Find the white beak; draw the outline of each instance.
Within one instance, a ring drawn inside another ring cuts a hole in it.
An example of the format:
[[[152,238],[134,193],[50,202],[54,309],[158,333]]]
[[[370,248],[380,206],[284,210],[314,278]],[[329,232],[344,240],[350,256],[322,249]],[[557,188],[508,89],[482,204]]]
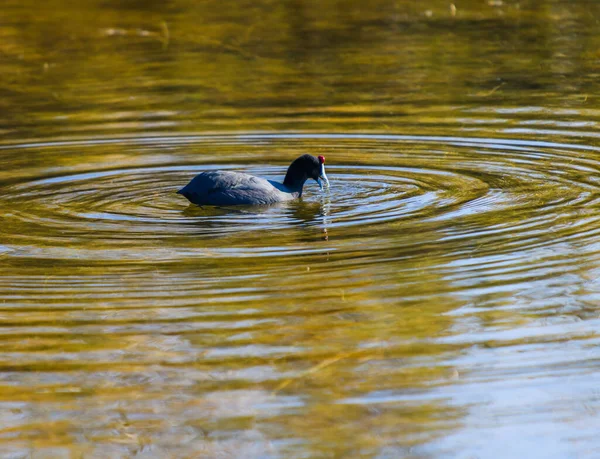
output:
[[[322,190],[323,189],[323,185],[320,179],[322,179],[325,183],[328,188],[329,188],[330,185],[327,177],[325,172],[325,168],[323,162],[321,165],[321,169],[319,179],[318,177],[317,182]]]

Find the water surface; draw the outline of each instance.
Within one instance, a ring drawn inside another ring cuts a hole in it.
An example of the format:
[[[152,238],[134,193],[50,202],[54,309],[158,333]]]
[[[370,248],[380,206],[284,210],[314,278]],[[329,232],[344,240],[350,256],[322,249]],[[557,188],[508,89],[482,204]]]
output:
[[[129,2],[103,1],[33,3],[7,0],[0,25],[0,456],[20,457],[390,457],[597,457],[600,453],[597,435],[600,273],[600,166],[597,5],[587,1],[394,2],[239,2],[226,8],[218,1]],[[309,183],[302,201],[266,208],[196,208],[174,192],[201,170],[228,168],[280,180],[292,159],[306,152],[327,157],[330,192]]]

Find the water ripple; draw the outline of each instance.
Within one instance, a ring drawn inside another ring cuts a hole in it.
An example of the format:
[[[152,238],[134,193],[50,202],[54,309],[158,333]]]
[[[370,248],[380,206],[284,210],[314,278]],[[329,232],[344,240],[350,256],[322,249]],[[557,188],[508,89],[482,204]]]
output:
[[[240,134],[234,135],[183,136],[43,142],[1,147],[5,149],[41,148],[43,153],[57,149],[62,153],[86,147],[98,168],[75,173],[62,173],[54,166],[46,176],[38,167],[22,171],[26,178],[7,182],[1,189],[3,256],[62,258],[77,257],[81,260],[143,259],[151,248],[157,261],[173,261],[192,256],[224,257],[273,256],[352,250],[352,238],[359,234],[373,238],[373,250],[386,251],[388,234],[434,231],[438,236],[426,244],[436,246],[452,243],[455,251],[464,243],[488,246],[494,254],[592,237],[598,233],[600,225],[592,210],[598,205],[598,163],[579,151],[597,149],[584,145],[505,139],[354,134]],[[332,186],[328,193],[320,193],[314,184],[307,184],[304,200],[265,208],[195,208],[174,192],[200,171],[210,169],[238,170],[274,179],[282,179],[286,166],[281,160],[305,151],[327,155]],[[144,150],[132,167],[118,168],[99,160],[106,145],[118,141]],[[200,156],[211,164],[195,164],[194,149],[210,150],[213,156]],[[306,237],[305,228],[315,228],[315,239]],[[277,237],[262,239],[264,232]],[[548,237],[548,226],[552,227],[552,238]]]

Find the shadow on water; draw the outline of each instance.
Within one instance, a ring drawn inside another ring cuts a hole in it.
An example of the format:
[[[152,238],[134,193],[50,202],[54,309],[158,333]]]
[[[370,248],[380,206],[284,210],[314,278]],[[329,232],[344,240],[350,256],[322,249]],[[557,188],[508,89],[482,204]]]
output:
[[[306,225],[323,223],[326,219],[330,205],[330,199],[325,195],[319,198],[319,202],[306,202],[301,199],[295,201],[278,203],[267,206],[263,205],[255,206],[198,206],[193,204],[189,204],[182,213],[187,218],[195,220],[200,228],[204,225],[220,227],[227,224],[236,224],[235,218],[229,220],[225,223],[223,219],[225,219],[229,216],[236,217],[240,217],[239,225],[243,227],[245,220],[249,219],[266,217],[271,222],[274,214],[284,214],[291,223]]]

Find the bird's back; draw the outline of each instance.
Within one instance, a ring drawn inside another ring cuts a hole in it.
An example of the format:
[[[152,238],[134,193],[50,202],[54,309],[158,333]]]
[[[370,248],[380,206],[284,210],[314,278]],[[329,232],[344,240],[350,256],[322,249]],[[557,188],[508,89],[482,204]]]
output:
[[[228,171],[209,171],[198,174],[194,179],[177,193],[184,195],[191,202],[198,205],[261,205],[275,203],[295,198],[292,194],[284,191],[274,186],[273,182],[247,174]]]

